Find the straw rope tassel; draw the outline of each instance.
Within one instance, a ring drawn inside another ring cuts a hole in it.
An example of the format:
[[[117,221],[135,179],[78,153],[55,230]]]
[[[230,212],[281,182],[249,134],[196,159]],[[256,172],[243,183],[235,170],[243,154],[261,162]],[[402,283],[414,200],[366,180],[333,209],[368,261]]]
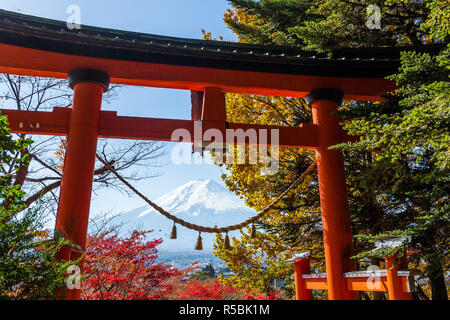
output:
[[[195,250],[203,250],[202,240],[201,233],[200,231],[199,234],[195,248]]]
[[[175,222],[174,224],[171,232],[170,239],[177,239],[177,230]]]

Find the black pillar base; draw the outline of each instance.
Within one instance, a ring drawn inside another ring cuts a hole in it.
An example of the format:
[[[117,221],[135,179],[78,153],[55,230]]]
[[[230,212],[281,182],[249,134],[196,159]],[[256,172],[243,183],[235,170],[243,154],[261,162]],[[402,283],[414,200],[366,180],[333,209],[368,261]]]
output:
[[[333,88],[319,88],[321,89],[316,89],[311,91],[305,98],[308,105],[310,105],[317,101],[322,100],[330,100],[334,101],[339,105],[341,105],[343,101],[344,94],[341,90]]]
[[[110,82],[110,78],[108,74],[104,72],[96,70],[88,69],[77,69],[69,72],[68,76],[69,82],[69,87],[73,89],[77,83],[84,82],[93,82],[98,84],[102,86],[104,90],[104,92],[108,91]]]

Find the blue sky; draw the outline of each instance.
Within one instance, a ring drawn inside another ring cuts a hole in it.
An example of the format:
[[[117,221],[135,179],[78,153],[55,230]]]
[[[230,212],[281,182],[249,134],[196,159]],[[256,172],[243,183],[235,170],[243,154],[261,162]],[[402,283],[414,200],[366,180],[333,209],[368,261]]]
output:
[[[80,1],[68,0],[42,0],[38,1],[22,0],[0,0],[0,8],[17,12],[65,21],[69,15],[65,12],[70,5],[78,5],[81,10],[81,24],[171,36],[202,39],[201,28],[211,32],[214,37],[222,36],[224,40],[235,41],[236,37],[225,25],[223,21],[223,14],[229,6],[227,0],[150,0],[142,1],[132,0],[126,1],[86,0]],[[130,115],[144,117],[150,117],[190,119],[190,91],[135,87],[122,87],[118,93],[118,97],[110,104],[103,106],[103,110],[111,110],[118,111],[119,115]],[[183,165],[175,166],[170,163],[170,150],[175,145],[171,143],[167,145],[168,155],[163,161],[170,164],[158,170],[162,176],[134,183],[139,189],[151,199],[155,199],[177,187],[193,179],[213,179],[221,183],[221,172],[218,167],[211,165]],[[135,197],[129,197],[113,190],[105,190],[94,196],[91,208],[91,215],[95,215],[101,212],[108,212],[112,210],[117,213],[130,210],[143,205],[143,201]]]

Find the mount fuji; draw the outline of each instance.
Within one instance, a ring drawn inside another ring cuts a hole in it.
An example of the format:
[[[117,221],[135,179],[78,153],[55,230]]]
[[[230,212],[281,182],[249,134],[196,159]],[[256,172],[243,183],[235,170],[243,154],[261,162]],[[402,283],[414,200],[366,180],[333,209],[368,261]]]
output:
[[[192,180],[161,197],[154,201],[159,206],[179,218],[191,223],[206,226],[215,226],[222,227],[241,222],[254,215],[255,211],[245,206],[244,201],[217,182],[210,180]],[[123,230],[129,231],[134,229],[143,230],[154,230],[148,235],[152,238],[162,238],[163,242],[159,247],[160,251],[177,252],[193,251],[198,237],[198,232],[184,227],[177,224],[177,239],[170,239],[173,222],[165,217],[148,205],[147,205],[116,216],[111,223],[123,223]],[[212,251],[216,235],[202,233],[204,251]],[[229,232],[229,236],[239,236],[239,231]]]

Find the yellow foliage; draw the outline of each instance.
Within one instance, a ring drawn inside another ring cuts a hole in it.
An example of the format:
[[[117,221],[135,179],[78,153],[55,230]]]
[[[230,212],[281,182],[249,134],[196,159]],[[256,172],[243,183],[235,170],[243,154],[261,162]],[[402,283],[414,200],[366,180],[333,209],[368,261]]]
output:
[[[67,140],[63,139],[61,139],[61,143],[56,152],[55,150],[55,154],[58,160],[58,164],[54,168],[62,172],[63,170],[65,157],[67,144]]]
[[[274,225],[285,225],[298,224],[298,238],[294,246],[283,238],[283,232],[259,232],[256,240],[250,237],[251,229],[241,230],[241,239],[232,238],[232,248],[228,250],[224,248],[222,235],[217,235],[214,253],[227,263],[227,265],[237,276],[219,279],[224,283],[250,291],[268,292],[274,279],[288,279],[293,272],[292,265],[285,262],[295,252],[311,251],[314,256],[319,258],[323,255],[318,186],[317,182],[317,173],[313,172],[272,209],[261,221],[267,224]],[[252,164],[225,164],[226,173],[222,176],[228,188],[245,199],[246,204],[257,211],[261,211],[290,186],[315,159],[315,153],[311,150],[305,149],[279,148],[279,172],[274,175],[261,175],[262,163]],[[302,99],[295,98],[226,94],[227,120],[231,122],[270,125],[298,126],[302,123],[311,121],[311,110]],[[323,261],[317,263],[318,270],[323,271]],[[249,149],[247,146],[245,151],[248,158]]]

